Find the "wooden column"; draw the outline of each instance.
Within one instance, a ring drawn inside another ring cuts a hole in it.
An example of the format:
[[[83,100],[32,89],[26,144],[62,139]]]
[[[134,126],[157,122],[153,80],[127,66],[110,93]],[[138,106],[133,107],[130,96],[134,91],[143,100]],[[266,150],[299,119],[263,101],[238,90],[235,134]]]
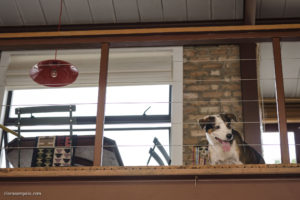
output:
[[[280,38],[274,38],[272,39],[273,47],[274,60],[275,68],[276,90],[277,115],[278,117],[279,122],[278,124],[280,133],[280,137],[281,157],[282,163],[286,164],[290,163],[289,155],[288,140],[286,118],[285,102],[284,89],[283,81],[282,64],[281,53],[280,42]]]
[[[257,74],[256,63],[256,43],[244,43],[240,45],[240,63],[241,83],[242,97],[243,117],[243,121],[246,122],[243,126],[244,134],[245,141],[258,151],[258,152],[262,152],[261,144],[260,123],[258,96]],[[256,144],[252,146],[251,144]]]
[[[256,17],[256,0],[245,0],[244,3],[244,21],[246,25],[255,25]]]
[[[100,166],[102,162],[103,137],[104,126],[105,114],[105,104],[106,96],[107,76],[108,69],[109,51],[109,45],[108,43],[104,43],[101,45],[101,49],[100,68],[99,80],[98,85],[99,83],[98,96],[97,112],[96,127],[95,142],[94,151],[94,160],[93,165],[96,166]]]

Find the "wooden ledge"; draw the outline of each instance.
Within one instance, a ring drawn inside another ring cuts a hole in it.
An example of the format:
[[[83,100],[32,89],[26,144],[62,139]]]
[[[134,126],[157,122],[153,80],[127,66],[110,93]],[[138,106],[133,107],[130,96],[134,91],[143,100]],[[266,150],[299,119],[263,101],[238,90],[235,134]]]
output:
[[[260,31],[283,30],[300,30],[300,24],[277,24],[275,25],[249,25],[227,26],[219,26],[197,27],[178,27],[156,28],[122,29],[94,30],[73,31],[69,31],[37,32],[31,32],[9,33],[0,33],[0,39],[34,38],[55,37],[68,37],[95,36],[130,35],[152,34],[183,33],[196,33],[219,32],[228,32],[251,31]]]
[[[180,166],[158,167],[62,167],[28,168],[0,169],[0,179],[11,178],[28,178],[51,177],[146,177],[157,177],[162,176],[166,177],[187,176],[219,176],[224,175],[226,176],[231,175],[235,176],[236,175],[300,175],[300,164],[280,164],[278,165],[229,165],[207,166]]]

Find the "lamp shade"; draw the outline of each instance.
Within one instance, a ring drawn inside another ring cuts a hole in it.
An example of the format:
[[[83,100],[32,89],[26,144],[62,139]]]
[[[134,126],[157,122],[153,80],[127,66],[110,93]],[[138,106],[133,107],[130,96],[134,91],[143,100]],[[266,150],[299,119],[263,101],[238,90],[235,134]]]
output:
[[[78,75],[78,71],[75,66],[65,61],[61,60],[44,60],[33,66],[30,72],[30,75],[33,80],[39,84],[50,87],[60,87],[68,85],[74,82],[76,79]]]

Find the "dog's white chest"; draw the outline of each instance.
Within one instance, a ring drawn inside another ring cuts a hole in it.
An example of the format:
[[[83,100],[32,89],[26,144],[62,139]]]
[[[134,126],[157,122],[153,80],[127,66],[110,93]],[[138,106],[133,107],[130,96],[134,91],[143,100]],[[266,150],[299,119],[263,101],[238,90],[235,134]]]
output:
[[[234,140],[229,151],[224,152],[224,151],[221,145],[209,145],[209,149],[210,159],[211,164],[215,165],[216,164],[242,164],[242,163],[239,159],[239,154],[237,150],[237,145],[235,141]]]

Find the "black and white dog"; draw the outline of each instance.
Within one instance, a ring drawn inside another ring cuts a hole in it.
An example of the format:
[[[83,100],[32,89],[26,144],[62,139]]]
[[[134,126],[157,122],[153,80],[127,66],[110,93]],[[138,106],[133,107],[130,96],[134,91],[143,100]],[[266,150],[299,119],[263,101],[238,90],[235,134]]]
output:
[[[236,121],[236,117],[232,114],[220,114],[218,115],[210,115],[203,118],[199,120],[200,127],[206,130],[206,136],[209,143],[209,155],[210,163],[214,165],[215,164],[265,164],[264,160],[260,154],[246,143],[243,140],[239,133],[233,129],[232,130],[231,123],[232,120]]]

